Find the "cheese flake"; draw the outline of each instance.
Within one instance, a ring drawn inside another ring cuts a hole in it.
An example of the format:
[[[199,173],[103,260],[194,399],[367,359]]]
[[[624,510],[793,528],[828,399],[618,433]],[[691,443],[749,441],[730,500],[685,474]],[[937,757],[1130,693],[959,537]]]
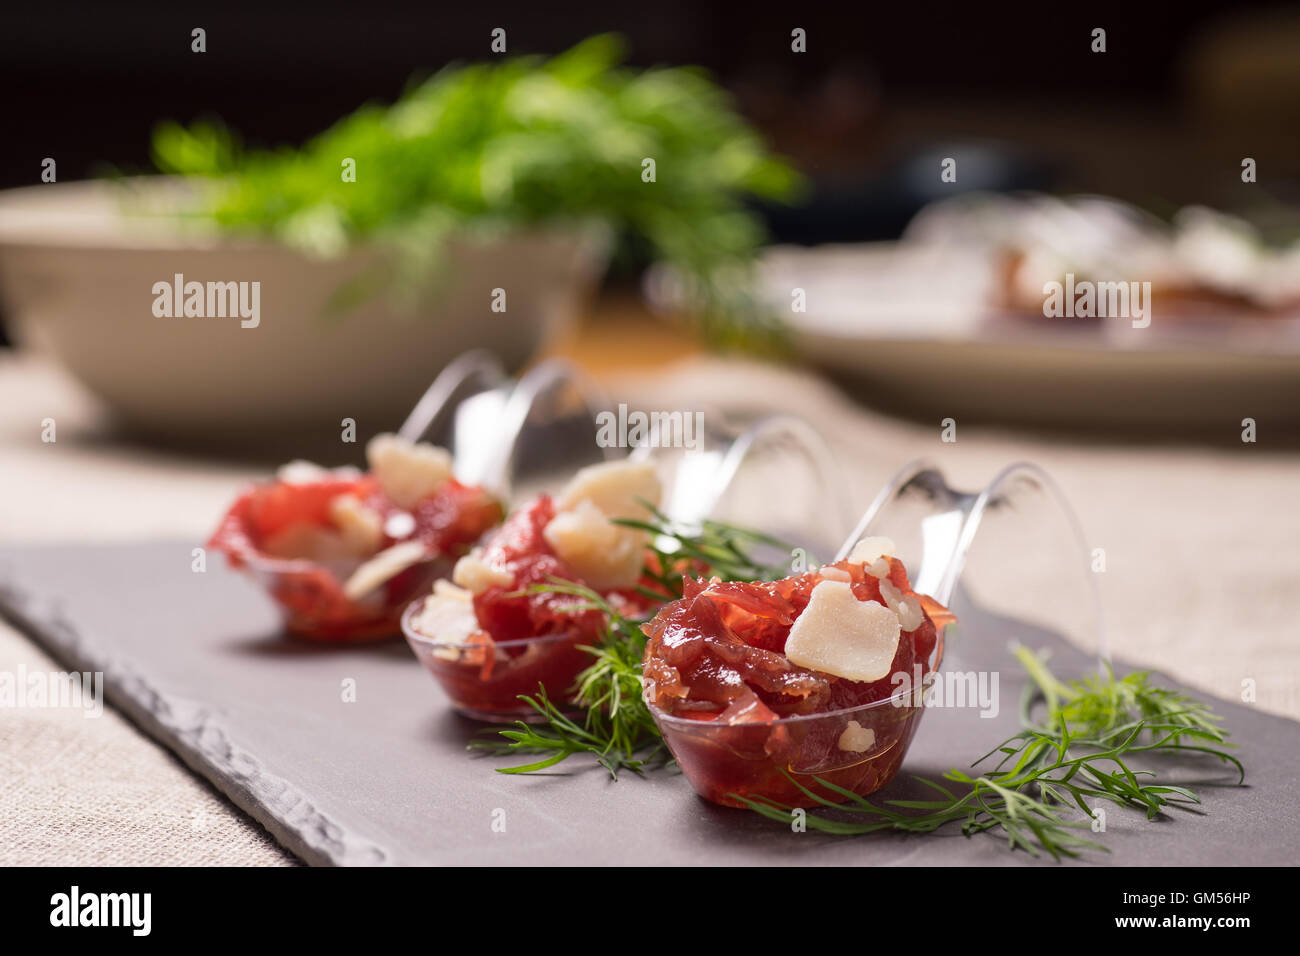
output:
[[[888,557],[882,556],[865,565],[866,572],[877,579],[884,579],[888,577],[892,569],[891,563]]]
[[[401,572],[423,560],[426,556],[425,546],[416,540],[396,544],[380,552],[357,568],[343,585],[343,591],[348,600],[356,600],[368,594]]]
[[[899,615],[875,601],[861,602],[854,596],[850,584],[836,581],[822,581],[811,592],[809,603],[792,625],[785,647],[786,656],[793,664],[854,681],[872,682],[889,675],[900,637]]]
[[[370,469],[385,494],[402,509],[410,510],[452,476],[452,462],[450,454],[446,450],[427,443],[415,443],[394,434],[379,434],[367,444],[367,458]]]
[[[875,729],[864,727],[856,720],[850,720],[838,739],[837,746],[841,750],[857,753],[862,753],[868,751],[875,745],[876,738]]]
[[[367,555],[375,553],[382,542],[384,532],[383,519],[379,513],[365,505],[359,498],[349,494],[337,495],[330,500],[328,508],[330,520],[338,530],[345,544],[358,555]]]
[[[513,583],[513,577],[508,571],[493,567],[482,560],[481,552],[477,549],[458,560],[453,570],[452,579],[456,584],[473,594],[479,594],[493,586],[508,587]]]
[[[655,507],[659,506],[662,490],[653,465],[648,462],[614,461],[584,467],[575,474],[557,499],[557,511],[573,510],[584,500],[590,501],[609,518],[646,518],[646,508],[639,502],[644,501]]]
[[[419,613],[414,616],[411,625],[415,631],[441,644],[458,645],[469,643],[471,637],[480,630],[473,604],[473,595],[468,591],[445,580],[439,580],[434,584],[433,593],[425,601]],[[432,651],[434,656],[445,660],[458,661],[461,655],[461,647],[435,646]]]
[[[856,564],[871,564],[881,557],[887,558],[893,555],[896,547],[892,539],[882,536],[872,536],[860,540],[854,547],[849,557],[850,561]]]
[[[633,586],[641,575],[645,535],[638,530],[613,524],[602,510],[588,499],[583,499],[574,509],[559,512],[543,530],[544,538],[560,558],[564,561],[592,588],[602,590]]]
[[[906,595],[888,580],[881,580],[880,585],[880,591],[887,607],[897,615],[903,631],[910,632],[921,626],[924,621],[924,614],[919,602],[914,596]]]

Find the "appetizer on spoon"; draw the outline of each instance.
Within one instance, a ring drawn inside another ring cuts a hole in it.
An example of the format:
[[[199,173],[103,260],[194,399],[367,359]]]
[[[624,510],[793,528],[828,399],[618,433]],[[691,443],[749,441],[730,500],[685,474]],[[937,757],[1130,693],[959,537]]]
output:
[[[249,570],[283,608],[288,632],[307,638],[328,641],[369,640],[397,634],[404,606],[450,572],[456,560],[501,520],[520,439],[531,428],[545,429],[558,421],[555,406],[579,408],[578,419],[590,419],[602,402],[578,371],[560,360],[544,361],[517,382],[510,380],[493,355],[473,350],[459,357],[440,372],[395,435],[379,435],[367,446],[368,473],[349,468],[328,470],[300,461],[283,467],[275,481],[249,489],[230,508],[209,544],[227,553],[232,565]],[[432,429],[444,435],[451,451],[418,440]]]
[[[953,618],[943,605],[915,592],[889,538],[873,537],[861,540],[845,560],[777,581],[687,580],[682,598],[662,608],[644,629],[648,638],[644,662],[645,698],[667,746],[696,790],[708,800],[734,806],[745,805],[737,797],[756,796],[798,806],[809,802],[794,779],[823,796],[834,795],[812,777],[857,794],[870,793],[890,782],[899,767],[922,714],[923,690],[942,658],[942,630]]]
[[[368,473],[353,468],[325,469],[304,461],[282,466],[273,482],[252,487],[239,496],[222,520],[208,544],[226,553],[232,566],[248,570],[281,606],[288,632],[321,642],[383,638],[397,632],[401,610],[436,578],[448,574],[455,560],[501,519],[501,503],[480,487],[462,484],[452,474],[451,457],[444,449],[387,434],[374,437],[367,446]]]
[[[662,493],[651,462],[618,461],[581,468],[557,498],[542,494],[517,510],[483,544],[457,562],[451,581],[436,581],[432,593],[412,605],[403,618],[403,632],[418,658],[441,684],[459,711],[482,720],[512,720],[535,713],[520,696],[536,693],[540,685],[562,695],[592,658],[583,648],[600,642],[607,616],[597,607],[553,588],[558,582],[590,590],[624,614],[644,613],[654,602],[637,586],[641,585],[650,533],[616,522],[649,518]]]

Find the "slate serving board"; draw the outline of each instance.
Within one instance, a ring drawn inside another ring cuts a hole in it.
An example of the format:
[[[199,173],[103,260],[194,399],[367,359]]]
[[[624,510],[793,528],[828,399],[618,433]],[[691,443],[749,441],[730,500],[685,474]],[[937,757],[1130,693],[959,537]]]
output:
[[[107,699],[268,828],[287,849],[311,864],[698,864],[1055,864],[1012,852],[994,835],[967,839],[955,831],[922,837],[888,834],[848,839],[791,830],[746,811],[716,807],[697,798],[682,775],[667,770],[612,781],[602,769],[577,762],[548,776],[508,777],[491,772],[507,761],[468,755],[463,747],[478,726],[450,712],[442,693],[401,642],[339,649],[315,646],[280,637],[274,607],[251,583],[212,560],[205,574],[191,572],[191,542],[167,541],[121,546],[66,546],[0,550],[0,610],[71,669],[104,671]],[[1112,852],[1091,854],[1083,864],[1291,864],[1300,850],[1300,823],[1290,806],[1300,784],[1300,724],[1229,702],[1218,703],[1248,768],[1247,787],[1233,787],[1217,762],[1176,768],[1180,782],[1193,782],[1205,801],[1199,811],[1175,811],[1174,818],[1148,822],[1138,813],[1109,807],[1104,841]],[[944,667],[1000,672],[1001,713],[987,720],[972,709],[929,709],[903,771],[934,778],[986,751],[1015,730],[1022,673],[1006,649],[1011,640],[1052,649],[1057,673],[1074,676],[1094,666],[1088,655],[1039,630],[958,606],[964,621]],[[910,796],[917,786],[901,777],[885,793]],[[343,702],[342,681],[355,680],[356,702]]]

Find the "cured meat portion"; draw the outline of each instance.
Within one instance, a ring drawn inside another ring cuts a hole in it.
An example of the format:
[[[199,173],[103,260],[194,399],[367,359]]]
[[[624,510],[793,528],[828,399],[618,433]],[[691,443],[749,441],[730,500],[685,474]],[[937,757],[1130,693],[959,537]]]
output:
[[[301,636],[323,640],[368,639],[396,634],[403,606],[451,569],[451,565],[502,517],[500,504],[486,491],[448,478],[406,512],[390,499],[373,476],[322,471],[310,480],[281,480],[252,487],[239,496],[222,519],[207,545],[225,552],[232,567],[248,569],[282,607],[288,630]],[[405,542],[417,542],[422,548],[409,548],[412,555],[362,594],[346,594],[348,581],[371,559]]]
[[[409,644],[464,714],[489,720],[536,716],[520,695],[536,695],[541,685],[554,700],[567,700],[579,673],[593,662],[585,648],[601,643],[607,624],[604,611],[582,595],[554,590],[566,582],[595,594],[621,615],[643,617],[653,602],[636,585],[654,583],[643,576],[646,563],[652,556],[645,531],[618,525],[616,518],[641,514],[658,499],[658,484],[651,468],[639,462],[613,462],[581,469],[558,499],[543,494],[517,510],[480,546],[457,562],[451,586],[441,586],[416,605],[404,625]]]
[[[864,564],[847,561],[774,582],[730,582],[686,580],[682,599],[665,606],[647,626],[645,674],[650,702],[672,715],[733,721],[739,714],[752,721],[758,704],[774,717],[814,714],[886,699],[899,690],[894,674],[913,676],[919,663],[922,676],[932,669],[938,631],[931,615],[944,611],[938,604],[913,592],[902,562],[890,557],[887,576],[878,580]],[[891,605],[911,597],[920,620],[911,630],[902,630],[887,676],[874,681],[851,680],[794,663],[784,653],[793,625],[808,606],[815,588],[826,581],[847,583],[857,601]]]
[[[888,555],[894,543],[873,538],[854,549],[856,558],[771,583],[686,580],[683,598],[665,606],[644,629],[648,637],[643,673],[647,699],[664,740],[688,780],[703,798],[736,807],[754,798],[784,806],[812,806],[820,800],[842,801],[845,791],[864,796],[886,785],[896,775],[922,715],[926,678],[942,659],[941,633],[953,616],[937,602],[913,591],[902,563]]]
[[[580,583],[580,578],[553,551],[544,538],[544,528],[555,516],[554,501],[547,495],[541,495],[533,503],[513,513],[488,542],[481,559],[488,566],[509,576],[508,581],[490,586],[474,596],[474,607],[480,626],[497,642],[511,641],[544,635],[571,628],[579,628],[595,638],[604,620],[598,610],[574,610],[582,599],[553,592],[529,593],[529,589],[556,579]]]

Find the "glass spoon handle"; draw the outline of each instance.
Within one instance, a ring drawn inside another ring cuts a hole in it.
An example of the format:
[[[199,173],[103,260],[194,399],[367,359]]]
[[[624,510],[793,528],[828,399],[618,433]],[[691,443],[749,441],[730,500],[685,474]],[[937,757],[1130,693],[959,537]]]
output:
[[[922,460],[906,465],[880,492],[844,542],[836,559],[846,558],[860,538],[879,534],[894,539],[897,555],[912,573],[914,590],[949,606],[956,600],[970,598],[988,608],[1052,628],[1086,648],[1093,648],[1102,662],[1110,661],[1096,573],[1104,568],[1104,555],[1088,547],[1081,525],[1059,487],[1041,467],[1025,461],[1006,465],[980,492],[954,490],[937,466]]]

